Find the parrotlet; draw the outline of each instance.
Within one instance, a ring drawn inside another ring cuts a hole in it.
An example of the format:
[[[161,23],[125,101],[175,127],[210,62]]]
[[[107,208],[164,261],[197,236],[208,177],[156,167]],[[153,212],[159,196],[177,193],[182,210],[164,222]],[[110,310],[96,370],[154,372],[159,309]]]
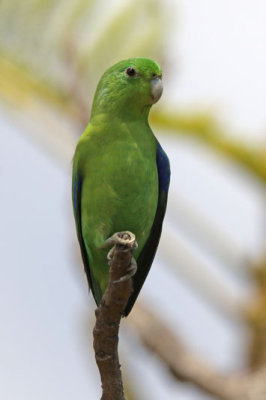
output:
[[[124,316],[128,315],[132,308],[147,276],[154,258],[160,238],[166,207],[170,176],[170,167],[168,158],[149,126],[148,117],[151,106],[159,100],[163,90],[161,69],[157,63],[147,58],[131,58],[120,62],[107,69],[99,81],[93,101],[90,121],[78,142],[73,161],[72,197],[76,229],[85,270],[89,285],[98,306],[108,283],[109,273],[106,244],[116,232],[131,231],[136,235],[138,246],[134,253],[137,264],[137,270],[133,277],[133,292],[124,311]]]

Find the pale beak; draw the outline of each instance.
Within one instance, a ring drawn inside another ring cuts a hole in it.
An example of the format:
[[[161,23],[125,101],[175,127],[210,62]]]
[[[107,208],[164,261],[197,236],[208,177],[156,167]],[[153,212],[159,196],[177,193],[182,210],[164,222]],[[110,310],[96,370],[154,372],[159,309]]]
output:
[[[151,80],[151,91],[153,102],[154,103],[156,103],[160,98],[162,94],[163,90],[163,86],[161,77],[156,77]]]

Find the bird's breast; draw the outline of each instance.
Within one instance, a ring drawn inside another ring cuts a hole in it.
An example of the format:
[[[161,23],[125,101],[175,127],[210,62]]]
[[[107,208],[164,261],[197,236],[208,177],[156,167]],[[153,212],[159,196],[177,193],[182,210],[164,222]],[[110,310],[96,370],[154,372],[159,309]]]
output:
[[[158,200],[158,177],[156,161],[156,156],[151,149],[139,149],[134,143],[125,148],[113,153],[112,163],[112,167],[107,165],[106,180],[110,186],[109,194],[113,209],[115,214],[119,215],[119,220],[121,224],[121,228],[131,230],[139,235],[147,236],[150,232],[151,226],[155,216]]]

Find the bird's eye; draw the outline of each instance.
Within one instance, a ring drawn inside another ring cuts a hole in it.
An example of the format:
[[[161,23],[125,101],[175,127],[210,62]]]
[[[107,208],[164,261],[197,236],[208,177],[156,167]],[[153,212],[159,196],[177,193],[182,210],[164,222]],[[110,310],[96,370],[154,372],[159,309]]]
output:
[[[126,69],[126,74],[130,77],[134,77],[136,74],[136,70],[134,68],[130,67]]]

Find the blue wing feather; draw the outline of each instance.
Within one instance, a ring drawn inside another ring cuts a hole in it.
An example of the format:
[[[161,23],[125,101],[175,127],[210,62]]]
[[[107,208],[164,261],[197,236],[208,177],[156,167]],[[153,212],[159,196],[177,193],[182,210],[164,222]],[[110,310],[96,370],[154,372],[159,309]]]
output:
[[[166,154],[159,143],[158,144],[156,158],[158,172],[159,186],[159,198],[160,196],[160,192],[163,191],[168,192],[170,180],[170,166],[168,158]]]
[[[79,219],[79,202],[78,200],[81,196],[81,177],[77,174],[75,174],[73,184],[73,204],[75,216]]]
[[[133,286],[134,290],[129,300],[124,312],[124,316],[127,316],[131,310],[136,300],[151,267],[159,242],[161,234],[162,226],[166,208],[168,192],[170,180],[170,164],[166,154],[158,142],[156,155],[156,159],[158,174],[158,187],[159,191],[158,196],[158,201],[156,213],[152,228],[148,239],[144,246],[144,247],[137,260],[138,268],[133,280]]]
[[[84,267],[87,277],[90,288],[92,291],[95,298],[94,288],[90,268],[88,256],[82,233],[81,214],[81,205],[82,183],[82,176],[80,172],[76,166],[73,170],[72,198],[75,218],[76,228],[78,238],[80,246]]]

